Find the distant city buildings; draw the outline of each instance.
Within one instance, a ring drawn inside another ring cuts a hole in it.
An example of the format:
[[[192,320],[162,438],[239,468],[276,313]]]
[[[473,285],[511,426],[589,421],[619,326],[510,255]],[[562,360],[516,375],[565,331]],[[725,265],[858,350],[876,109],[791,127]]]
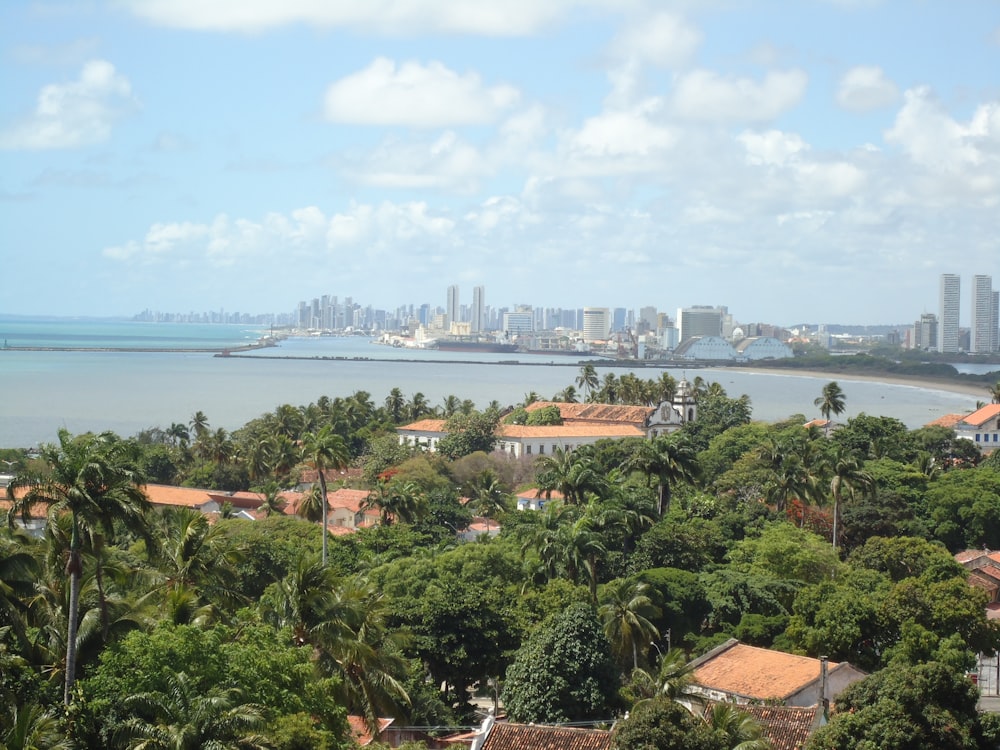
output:
[[[992,278],[987,275],[974,275],[972,281],[970,341],[970,353],[990,353],[998,350],[998,334],[1000,334],[1000,293],[992,289]]]
[[[610,334],[612,323],[610,309],[605,307],[584,307],[583,314],[582,332],[584,341],[588,343],[607,340]]]
[[[940,312],[938,334],[938,351],[942,353],[957,353],[960,349],[959,343],[960,283],[960,276],[953,274],[942,274],[940,280],[939,308]]]

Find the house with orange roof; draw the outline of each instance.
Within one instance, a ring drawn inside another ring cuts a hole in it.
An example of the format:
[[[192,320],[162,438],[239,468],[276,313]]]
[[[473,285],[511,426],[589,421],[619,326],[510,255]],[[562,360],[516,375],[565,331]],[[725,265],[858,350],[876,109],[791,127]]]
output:
[[[490,714],[473,738],[470,750],[611,750],[613,734],[610,730],[531,724],[518,724],[495,720]]]
[[[515,496],[516,506],[517,510],[542,510],[547,502],[551,500],[564,500],[562,493],[557,490],[552,490],[547,493],[538,488],[533,488],[517,493]]]
[[[800,707],[758,704],[743,704],[738,707],[740,711],[750,716],[761,728],[763,737],[770,743],[771,750],[802,750],[812,733],[825,722],[822,706]],[[708,701],[704,708],[704,717],[708,720],[716,703]]]
[[[386,731],[393,723],[395,719],[389,718],[379,718],[377,730],[373,732],[363,717],[358,715],[349,715],[347,716],[351,737],[359,747],[369,746],[372,742],[377,741],[382,742],[386,740],[385,735]]]
[[[726,642],[691,662],[692,689],[709,700],[742,704],[764,701],[803,708],[824,705],[835,700],[842,690],[865,677],[865,673],[846,662],[837,663],[743,644],[734,638]]]
[[[967,415],[957,422],[954,427],[956,436],[973,441],[981,451],[990,452],[1000,447],[1000,404],[988,404]]]

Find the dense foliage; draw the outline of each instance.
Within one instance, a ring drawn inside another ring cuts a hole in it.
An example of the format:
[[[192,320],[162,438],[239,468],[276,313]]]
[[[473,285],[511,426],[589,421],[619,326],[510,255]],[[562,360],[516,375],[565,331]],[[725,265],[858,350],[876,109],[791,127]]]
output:
[[[438,407],[394,389],[380,405],[364,392],[301,406],[282,405],[232,433],[210,427],[207,415],[133,436],[62,434],[37,454],[4,452],[17,477],[8,492],[11,522],[47,516],[38,539],[13,526],[0,532],[0,704],[0,747],[31,733],[38,747],[127,747],[183,735],[210,742],[281,748],[347,748],[347,714],[374,724],[379,716],[393,716],[397,726],[470,727],[498,698],[515,721],[619,720],[618,747],[733,748],[735,736],[673,703],[682,654],[697,655],[727,639],[849,662],[873,675],[844,694],[829,726],[817,734],[809,750],[845,747],[994,747],[997,728],[976,713],[972,684],[965,676],[979,653],[1000,647],[1000,629],[985,616],[986,594],[970,586],[953,554],[964,549],[1000,548],[1000,464],[940,427],[909,430],[895,419],[862,414],[831,431],[803,428],[804,417],[773,424],[753,423],[751,403],[699,378],[690,384],[700,417],[667,437],[610,441],[518,460],[492,452],[499,422],[556,424],[558,407],[525,410],[537,393],[505,410],[495,403],[483,411],[451,395]],[[205,515],[193,509],[148,508],[141,488],[159,482],[231,491],[253,489],[265,499],[256,521]],[[673,377],[602,376],[590,365],[559,398],[648,405],[676,394]],[[341,486],[364,490],[371,525],[346,535],[322,535],[323,497]],[[434,454],[398,445],[394,426],[431,416],[448,420],[451,433]],[[817,389],[817,406],[835,416],[851,392],[842,387]],[[513,492],[530,489],[548,503],[538,512],[514,512]],[[475,519],[485,531],[476,542],[459,542]],[[754,733],[738,716],[720,716],[727,724]]]

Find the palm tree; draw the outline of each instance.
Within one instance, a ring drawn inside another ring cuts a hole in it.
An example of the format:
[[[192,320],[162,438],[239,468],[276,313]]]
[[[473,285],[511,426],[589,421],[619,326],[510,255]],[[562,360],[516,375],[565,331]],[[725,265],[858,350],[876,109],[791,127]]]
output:
[[[306,462],[317,471],[321,489],[322,503],[322,564],[326,566],[328,547],[328,530],[327,525],[328,499],[325,473],[327,469],[341,470],[348,465],[349,457],[347,447],[342,437],[334,432],[328,424],[317,433],[306,433],[302,439],[302,454]]]
[[[262,492],[263,497],[259,510],[267,517],[275,515],[281,515],[288,502],[286,498],[282,495],[282,491],[278,484],[274,482],[270,482],[263,487]]]
[[[431,407],[424,394],[420,392],[416,392],[411,398],[409,403],[406,407],[406,415],[408,420],[415,421],[425,416],[431,412]]]
[[[12,505],[9,512],[10,523],[18,516],[27,521],[35,503],[47,506],[50,523],[63,513],[70,514],[72,527],[69,554],[65,569],[70,581],[64,690],[64,702],[68,705],[71,701],[76,669],[79,602],[82,568],[81,550],[83,533],[86,529],[102,528],[108,537],[113,537],[115,521],[122,522],[129,528],[144,531],[148,501],[141,488],[143,481],[137,469],[133,446],[112,433],[88,434],[74,438],[64,428],[58,432],[59,444],[47,444],[40,449],[40,457],[49,471],[43,475],[24,472],[18,475],[7,489]]]
[[[444,418],[448,418],[458,413],[461,405],[461,400],[453,394],[450,394],[443,399],[441,413]]]
[[[203,412],[199,410],[192,417],[190,424],[191,430],[194,434],[196,440],[200,439],[203,435],[207,433],[209,426],[209,422],[207,417]]]
[[[819,407],[821,413],[828,422],[830,421],[831,415],[838,416],[845,411],[846,405],[846,398],[842,390],[836,381],[831,381],[823,387],[821,396],[814,400],[814,405]],[[829,423],[826,430],[827,434],[829,432]]]
[[[489,535],[489,522],[491,518],[497,517],[510,510],[509,492],[493,469],[486,469],[475,477],[466,487],[466,492],[476,513],[487,520],[487,538]]]
[[[635,451],[627,461],[627,467],[633,470],[637,470],[647,475],[651,481],[655,478],[657,482],[657,513],[660,518],[670,510],[671,498],[671,486],[680,481],[693,481],[698,474],[696,454],[687,437],[680,433],[673,433],[637,443]]]
[[[991,402],[994,404],[1000,404],[1000,380],[998,380],[997,383],[989,387],[989,390],[991,398]]]
[[[29,645],[24,618],[26,606],[25,602],[33,590],[33,583],[37,574],[37,563],[30,551],[31,539],[21,530],[8,532],[8,537],[0,537],[0,628],[10,627],[23,649],[27,650]]]
[[[68,750],[74,746],[61,729],[57,717],[36,703],[21,705],[14,703],[5,710],[7,714],[0,722],[0,749],[5,750]]]
[[[398,424],[402,421],[406,405],[406,400],[401,391],[398,387],[394,387],[390,391],[385,400],[384,407],[389,418],[394,424]]]
[[[120,730],[129,750],[199,750],[203,748],[217,748],[221,750],[244,748],[265,750],[271,746],[266,737],[254,730],[263,729],[265,724],[264,709],[258,705],[238,703],[241,691],[214,686],[202,694],[187,673],[167,674],[168,688],[166,693],[148,692],[124,697],[124,706],[137,714],[127,720]]]
[[[554,396],[553,401],[568,403],[577,403],[578,401],[576,390],[572,385],[567,386],[561,391]]]
[[[771,750],[772,745],[763,735],[763,730],[759,723],[736,705],[728,703],[716,703],[711,707],[706,718],[707,723],[717,734],[721,734],[726,740],[727,750]]]
[[[558,447],[552,454],[539,457],[535,462],[536,476],[539,488],[549,496],[553,490],[560,491],[566,504],[575,505],[583,503],[587,492],[600,492],[604,487],[604,483],[596,468],[593,460],[579,452],[575,452]]]
[[[832,543],[833,548],[837,549],[839,542],[839,518],[841,499],[846,489],[853,496],[856,492],[866,496],[872,491],[875,485],[872,475],[864,470],[862,462],[854,455],[848,451],[840,450],[833,459],[832,468],[832,478],[830,484],[830,491],[833,502],[833,520]]]
[[[640,646],[644,652],[650,642],[659,638],[659,631],[648,618],[657,616],[658,612],[648,594],[649,584],[621,579],[617,579],[604,585],[601,592],[598,612],[604,631],[612,645],[620,662],[627,654],[631,656],[633,669],[638,669]]]
[[[380,521],[383,526],[390,526],[395,518],[407,523],[411,523],[423,517],[426,513],[426,500],[420,487],[413,482],[406,482],[380,481],[370,493],[365,502],[366,507],[379,509],[380,515]]]
[[[593,364],[586,364],[581,367],[580,372],[575,381],[576,385],[584,390],[585,396],[585,400],[589,402],[593,393],[595,392],[599,385],[600,381]]]

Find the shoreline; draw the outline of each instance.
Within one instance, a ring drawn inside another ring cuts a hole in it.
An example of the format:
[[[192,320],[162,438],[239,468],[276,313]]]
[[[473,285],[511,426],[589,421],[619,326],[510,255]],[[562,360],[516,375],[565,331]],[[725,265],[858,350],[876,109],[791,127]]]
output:
[[[840,382],[856,381],[882,383],[887,385],[906,386],[966,395],[977,400],[988,402],[990,385],[982,384],[952,382],[944,380],[875,375],[835,373],[831,373],[818,370],[784,370],[776,368],[739,367],[740,371],[766,375],[798,376]]]

